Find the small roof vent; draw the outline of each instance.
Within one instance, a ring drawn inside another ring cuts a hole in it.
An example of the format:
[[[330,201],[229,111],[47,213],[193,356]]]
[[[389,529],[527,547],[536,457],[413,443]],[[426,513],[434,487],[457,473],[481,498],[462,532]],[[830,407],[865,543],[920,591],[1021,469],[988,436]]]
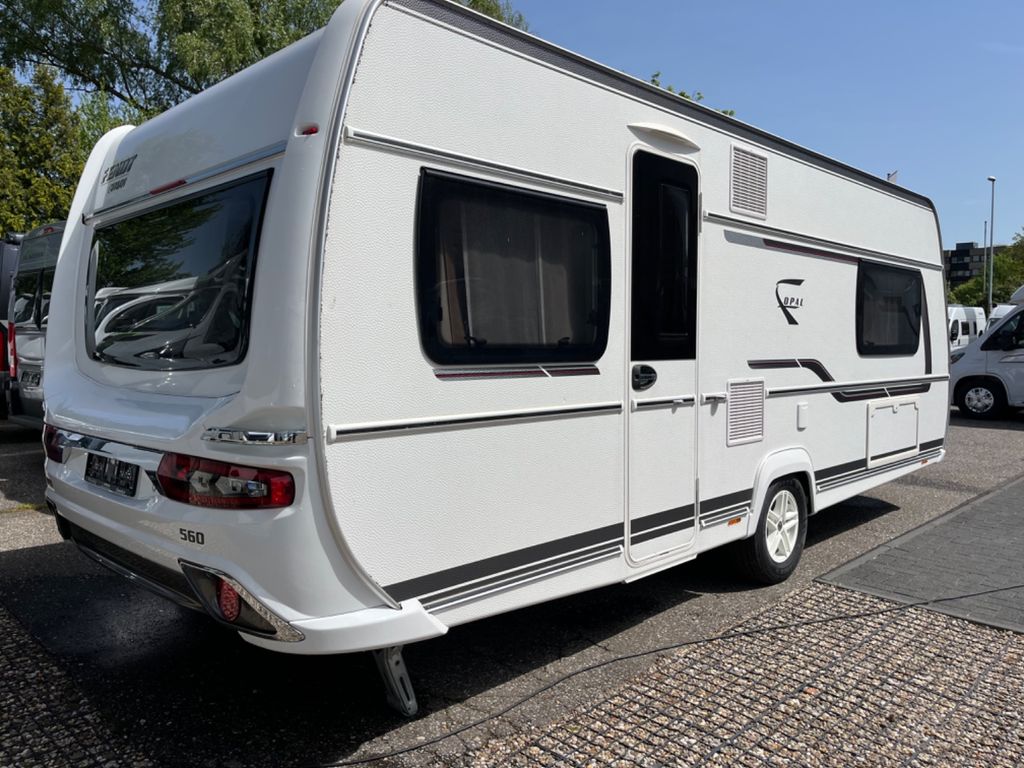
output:
[[[767,215],[767,157],[733,145],[731,160],[731,176],[730,207],[732,211],[764,219]]]

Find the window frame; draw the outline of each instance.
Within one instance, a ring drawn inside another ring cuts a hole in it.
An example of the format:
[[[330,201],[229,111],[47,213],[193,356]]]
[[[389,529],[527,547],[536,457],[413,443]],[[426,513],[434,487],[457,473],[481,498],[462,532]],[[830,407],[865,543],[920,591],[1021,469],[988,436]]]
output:
[[[863,357],[915,357],[920,350],[923,331],[927,326],[925,315],[926,311],[924,282],[921,270],[908,267],[860,259],[858,265],[855,299],[855,338],[858,354]],[[879,269],[906,273],[913,276],[918,288],[921,304],[917,324],[914,344],[912,349],[906,346],[891,345],[872,347],[865,346],[863,338],[864,320],[864,310],[863,289],[865,277],[865,268]]]
[[[416,204],[415,281],[416,309],[420,342],[425,356],[438,366],[468,366],[479,367],[533,364],[561,364],[594,363],[602,357],[607,347],[611,312],[611,252],[608,207],[597,203],[489,180],[424,167],[420,171]],[[448,198],[442,191],[454,185],[489,195],[512,197],[525,201],[547,204],[553,209],[573,209],[592,218],[596,239],[597,256],[593,263],[594,282],[591,287],[595,292],[596,332],[593,343],[568,346],[509,345],[453,346],[445,343],[438,332],[437,308],[441,306],[440,273],[437,243],[441,203]]]

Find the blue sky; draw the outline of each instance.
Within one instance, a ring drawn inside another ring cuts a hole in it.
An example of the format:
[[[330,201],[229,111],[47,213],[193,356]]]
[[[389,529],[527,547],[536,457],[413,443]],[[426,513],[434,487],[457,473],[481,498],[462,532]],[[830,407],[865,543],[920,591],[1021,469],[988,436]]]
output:
[[[515,8],[523,12],[534,34],[644,80],[660,70],[662,83],[704,93],[706,104],[734,109],[739,119],[880,176],[897,169],[899,184],[931,197],[938,209],[945,248],[959,241],[981,241],[990,206],[989,174],[996,176],[995,242],[1006,243],[1024,228],[1024,0],[721,0],[714,2],[658,0],[512,0]]]

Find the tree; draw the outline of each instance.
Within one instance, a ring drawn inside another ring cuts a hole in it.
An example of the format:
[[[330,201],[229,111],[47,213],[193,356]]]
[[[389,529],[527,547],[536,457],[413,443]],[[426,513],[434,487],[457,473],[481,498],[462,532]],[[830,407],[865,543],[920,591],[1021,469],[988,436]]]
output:
[[[30,83],[19,83],[10,69],[0,67],[0,231],[26,231],[45,222],[65,218],[81,169],[83,154],[79,126],[67,95],[51,69],[42,66],[35,70]]]
[[[53,67],[72,90],[105,93],[142,118],[159,113],[325,25],[341,0],[155,0],[149,4],[127,0],[1,0],[0,5],[0,64],[27,74],[42,66]],[[524,16],[512,7],[510,0],[462,0],[469,7],[524,30],[527,26]]]
[[[650,78],[650,83],[658,87],[661,87],[671,93],[675,94],[684,99],[696,102],[701,102],[705,99],[702,92],[696,91],[692,94],[680,89],[678,90],[671,84],[662,86],[661,81],[661,72],[659,71],[652,74]],[[735,111],[731,109],[720,109],[719,112],[728,116],[735,116]]]
[[[1012,244],[994,255],[993,304],[1007,302],[1012,294],[1024,284],[1024,230],[1014,236]],[[966,306],[986,306],[988,296],[987,285],[983,276],[978,275],[963,283],[950,291],[948,296],[950,303],[962,304]]]

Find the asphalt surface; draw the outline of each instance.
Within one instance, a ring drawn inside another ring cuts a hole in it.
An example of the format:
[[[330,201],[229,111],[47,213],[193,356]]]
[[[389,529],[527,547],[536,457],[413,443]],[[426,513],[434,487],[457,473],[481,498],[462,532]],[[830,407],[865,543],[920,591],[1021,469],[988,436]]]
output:
[[[37,765],[145,764],[181,766],[313,765],[366,757],[425,742],[506,706],[581,667],[647,649],[717,635],[775,605],[822,574],[1014,478],[1024,472],[1024,416],[984,425],[952,417],[947,460],[819,514],[811,520],[806,549],[798,572],[782,586],[752,589],[738,580],[727,557],[717,552],[632,584],[601,589],[453,629],[446,636],[407,648],[406,657],[423,715],[407,722],[387,708],[371,657],[364,655],[297,658],[256,649],[202,616],[177,608],[101,569],[58,538],[51,517],[34,510],[42,504],[41,450],[36,435],[0,425],[0,616],[0,716],[6,721],[51,698],[35,693],[42,680],[53,688],[53,700],[75,702],[76,722],[92,724],[90,745],[82,735],[41,746],[39,753],[8,751],[7,733],[0,730],[0,764]],[[579,675],[482,726],[387,762],[401,766],[461,762],[488,745],[561,721],[602,701],[657,661],[649,655]],[[40,704],[40,717],[61,715]]]

